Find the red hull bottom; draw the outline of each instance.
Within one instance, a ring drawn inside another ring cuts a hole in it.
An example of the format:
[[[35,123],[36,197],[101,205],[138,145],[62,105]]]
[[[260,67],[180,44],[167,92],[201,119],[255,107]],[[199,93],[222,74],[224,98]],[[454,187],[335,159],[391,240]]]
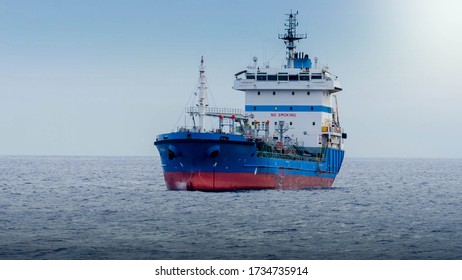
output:
[[[330,187],[334,183],[334,178],[327,178],[307,176],[291,175],[240,173],[226,173],[200,172],[196,173],[190,172],[167,172],[163,174],[168,189],[173,190],[208,191],[224,191],[247,190],[270,189],[291,189],[296,190],[301,189]]]

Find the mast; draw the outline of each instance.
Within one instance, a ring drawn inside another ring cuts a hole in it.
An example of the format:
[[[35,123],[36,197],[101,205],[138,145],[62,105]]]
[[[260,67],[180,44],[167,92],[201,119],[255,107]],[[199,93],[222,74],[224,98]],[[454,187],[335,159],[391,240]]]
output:
[[[198,88],[199,92],[199,102],[198,106],[199,112],[199,123],[198,132],[204,131],[204,119],[206,112],[206,107],[208,106],[207,101],[207,90],[205,73],[205,69],[203,55],[201,58],[201,63],[199,69],[199,84]]]
[[[279,121],[278,124],[275,129],[279,134],[279,139],[282,143],[284,141],[284,137],[283,134],[289,130],[287,129],[289,129],[287,125],[285,125],[285,121]]]
[[[296,17],[298,14],[298,10],[296,13],[292,13],[292,10],[289,14],[285,14],[288,16],[287,23],[283,24],[287,27],[286,29],[287,33],[285,34],[279,34],[279,39],[285,40],[284,41],[284,42],[288,51],[288,68],[294,68],[294,50],[296,47],[294,43],[295,41],[299,41],[301,39],[305,39],[307,38],[307,34],[297,34],[296,32],[296,28],[298,24]]]

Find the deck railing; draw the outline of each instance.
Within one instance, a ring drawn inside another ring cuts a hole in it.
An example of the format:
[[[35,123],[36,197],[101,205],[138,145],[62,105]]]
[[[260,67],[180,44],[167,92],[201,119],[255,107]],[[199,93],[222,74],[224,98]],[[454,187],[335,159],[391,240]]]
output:
[[[266,158],[270,158],[285,159],[289,160],[306,161],[317,162],[321,160],[322,159],[318,157],[302,156],[304,155],[290,154],[274,153],[263,151],[257,151],[257,156],[259,157]]]
[[[229,108],[221,108],[211,107],[207,107],[205,111],[206,114],[212,114],[235,115],[242,115],[243,113],[243,111],[239,109]],[[199,114],[199,108],[197,107],[187,107],[185,110],[185,112],[191,114]]]

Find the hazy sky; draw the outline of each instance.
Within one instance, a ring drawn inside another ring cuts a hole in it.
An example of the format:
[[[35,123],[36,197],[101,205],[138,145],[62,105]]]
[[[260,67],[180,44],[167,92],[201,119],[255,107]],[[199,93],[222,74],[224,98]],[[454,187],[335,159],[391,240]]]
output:
[[[153,142],[156,134],[172,131],[196,84],[201,54],[205,56],[208,81],[217,106],[243,108],[244,93],[232,90],[234,74],[249,65],[253,56],[259,57],[261,62],[275,56],[270,62],[272,66],[280,66],[284,58],[283,43],[276,35],[284,31],[285,13],[299,10],[299,32],[308,34],[308,39],[301,42],[298,49],[318,57],[320,64],[327,64],[343,84],[344,90],[339,95],[341,122],[347,133],[347,157],[462,157],[462,8],[462,0],[425,1],[419,0],[355,0],[251,1],[247,0],[187,1],[104,1],[92,0],[46,1],[0,0],[0,155],[157,155]]]

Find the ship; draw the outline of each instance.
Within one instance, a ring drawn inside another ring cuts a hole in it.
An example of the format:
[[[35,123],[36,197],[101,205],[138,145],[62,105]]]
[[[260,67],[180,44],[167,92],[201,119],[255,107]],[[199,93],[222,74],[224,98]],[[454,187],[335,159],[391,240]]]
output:
[[[184,112],[192,121],[191,125],[180,126],[171,132],[157,135],[154,144],[159,151],[166,187],[170,190],[206,191],[231,191],[268,189],[293,190],[331,187],[342,165],[344,157],[344,142],[347,136],[340,124],[337,94],[343,90],[340,81],[326,66],[320,66],[316,56],[313,61],[308,53],[297,51],[296,43],[307,38],[307,34],[298,34],[296,30],[298,25],[297,12],[290,11],[284,24],[286,33],[278,34],[278,38],[284,41],[286,52],[283,65],[277,68],[270,67],[269,62],[259,66],[257,56],[245,69],[235,74],[233,89],[245,93],[245,109],[211,107],[208,103],[208,90],[203,57],[201,58],[195,106],[187,107]],[[212,118],[216,126],[210,128],[205,126],[205,118]]]

